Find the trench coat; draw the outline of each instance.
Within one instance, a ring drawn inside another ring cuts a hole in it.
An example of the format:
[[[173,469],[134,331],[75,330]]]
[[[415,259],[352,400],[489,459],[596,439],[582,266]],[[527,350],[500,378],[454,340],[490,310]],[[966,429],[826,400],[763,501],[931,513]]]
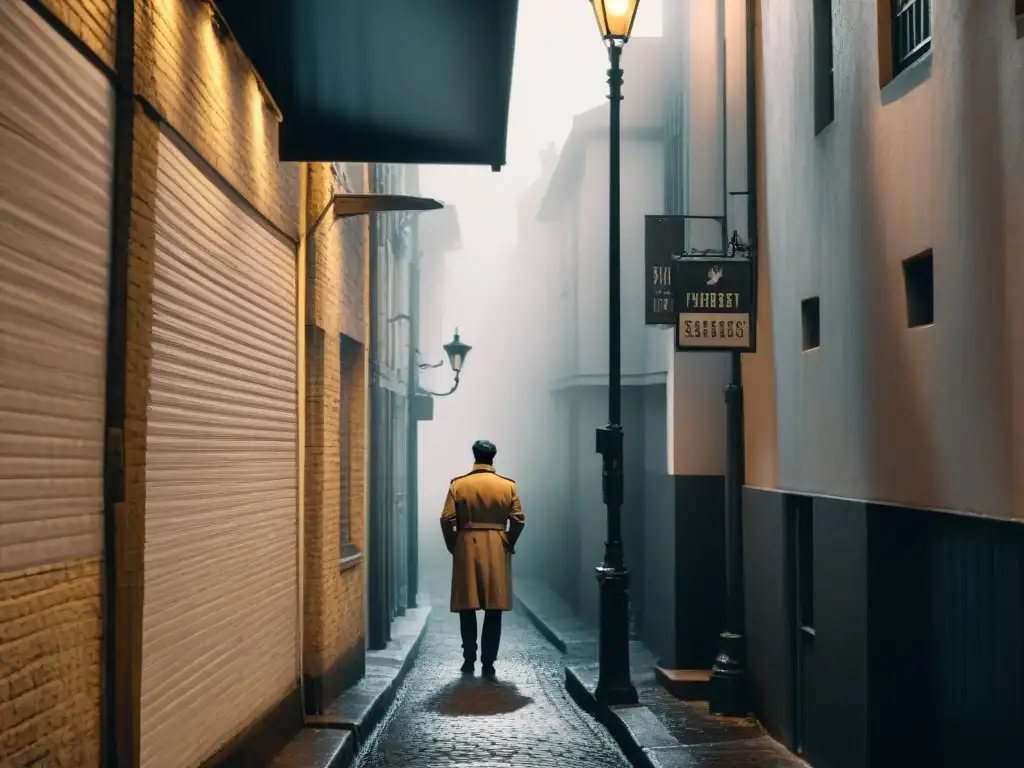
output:
[[[441,527],[447,549],[453,556],[450,607],[451,612],[467,610],[512,610],[512,584],[511,559],[517,541],[525,525],[525,518],[514,480],[498,475],[490,465],[474,464],[472,471],[451,481],[441,516]]]

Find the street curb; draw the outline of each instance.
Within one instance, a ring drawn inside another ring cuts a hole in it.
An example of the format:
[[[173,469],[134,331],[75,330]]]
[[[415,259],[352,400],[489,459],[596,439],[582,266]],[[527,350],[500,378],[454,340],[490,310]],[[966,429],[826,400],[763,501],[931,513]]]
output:
[[[568,654],[568,647],[565,641],[554,628],[553,628],[545,621],[521,598],[519,594],[513,593],[513,600],[514,607],[525,615],[540,633],[558,650],[563,654]]]
[[[620,716],[620,710],[642,710],[654,719],[654,715],[645,707],[639,706],[619,708],[612,708],[598,704],[593,694],[580,679],[576,670],[571,666],[566,665],[565,687],[570,696],[582,709],[590,714],[606,729],[635,768],[661,768],[660,763],[652,761],[644,746]],[[673,740],[678,746],[678,741]]]
[[[607,730],[634,768],[667,768],[671,763],[662,762],[657,755],[658,748],[668,748],[669,753],[677,750],[680,744],[649,709],[643,706],[617,707],[607,707],[598,703],[591,689],[581,678],[576,665],[586,665],[586,659],[581,659],[574,663],[567,659],[565,665],[565,687],[570,696],[579,707],[590,715]],[[557,630],[547,622],[518,594],[514,594],[515,605],[534,625],[543,636],[565,655],[569,654],[568,645]]]
[[[397,618],[392,625],[393,637],[387,648],[377,651],[368,651],[366,655],[366,670],[362,679],[339,696],[327,709],[324,715],[307,719],[306,727],[342,729],[351,732],[353,743],[352,756],[338,768],[346,768],[354,762],[364,745],[387,714],[408,673],[415,662],[425,637],[432,607],[428,605],[408,611],[404,617]]]

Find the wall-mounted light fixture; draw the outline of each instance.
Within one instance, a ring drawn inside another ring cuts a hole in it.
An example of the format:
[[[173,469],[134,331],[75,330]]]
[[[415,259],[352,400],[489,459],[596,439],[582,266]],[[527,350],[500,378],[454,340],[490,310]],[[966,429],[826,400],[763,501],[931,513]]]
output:
[[[214,0],[205,0],[209,9],[211,27],[220,44],[225,45],[236,38],[225,18],[221,13]],[[259,90],[263,98],[279,123],[282,119],[282,112],[257,71],[250,64],[249,68],[255,78]]]
[[[462,342],[457,327],[452,341],[444,345],[443,348],[449,360],[449,364],[455,375],[451,389],[443,393],[434,392],[419,386],[419,393],[430,395],[436,397],[443,397],[453,394],[458,388],[460,381],[460,375],[466,358],[473,347]],[[425,366],[431,368],[440,365],[429,365]]]

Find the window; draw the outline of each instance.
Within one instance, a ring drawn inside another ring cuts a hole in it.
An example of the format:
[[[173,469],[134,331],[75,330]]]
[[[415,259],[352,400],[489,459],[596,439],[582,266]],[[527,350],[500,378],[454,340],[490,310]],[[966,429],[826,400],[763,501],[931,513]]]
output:
[[[834,120],[835,113],[834,90],[834,58],[832,32],[832,0],[814,0],[813,12],[814,34],[814,95],[815,133],[819,133]]]
[[[892,64],[893,76],[897,75],[930,51],[931,43],[932,0],[889,0],[892,5]]]
[[[916,327],[934,324],[934,292],[933,259],[932,252],[929,250],[903,261],[903,265],[908,327]]]
[[[801,301],[802,338],[803,337],[802,347],[805,352],[820,347],[820,302],[818,297],[812,297]]]
[[[362,492],[353,481],[354,477],[361,476],[360,466],[364,458],[358,448],[363,443],[357,439],[359,430],[364,422],[361,417],[364,406],[365,380],[363,368],[363,349],[362,344],[343,334],[340,341],[340,389],[339,418],[340,497],[339,522],[340,554],[343,567],[358,562],[359,552],[353,541],[353,511],[359,509]]]

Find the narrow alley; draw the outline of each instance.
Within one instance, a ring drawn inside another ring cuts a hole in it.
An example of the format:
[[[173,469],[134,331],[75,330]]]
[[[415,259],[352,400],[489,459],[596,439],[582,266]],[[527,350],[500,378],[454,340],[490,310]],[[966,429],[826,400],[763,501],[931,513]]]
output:
[[[1024,0],[330,0],[0,0],[0,768],[1020,768],[1024,705],[1024,82]]]
[[[446,603],[436,599],[421,651],[392,708],[363,749],[357,768],[435,768],[464,767],[566,768],[573,765],[594,768],[624,768],[630,764],[602,727],[572,701],[564,686],[565,673],[560,653],[516,611],[505,615],[496,679],[481,678],[478,665],[475,675],[460,675],[461,655],[457,616],[448,612]]]

